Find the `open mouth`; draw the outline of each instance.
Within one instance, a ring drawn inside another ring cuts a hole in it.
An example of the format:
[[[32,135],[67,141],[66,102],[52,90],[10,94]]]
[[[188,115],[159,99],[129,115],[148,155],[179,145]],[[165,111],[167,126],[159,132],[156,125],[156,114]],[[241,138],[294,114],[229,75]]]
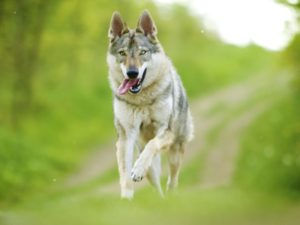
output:
[[[123,95],[127,93],[129,91],[134,94],[136,94],[140,92],[142,87],[142,84],[144,80],[146,73],[147,69],[144,70],[144,71],[141,79],[125,79],[119,87],[118,89],[118,93],[121,95]]]

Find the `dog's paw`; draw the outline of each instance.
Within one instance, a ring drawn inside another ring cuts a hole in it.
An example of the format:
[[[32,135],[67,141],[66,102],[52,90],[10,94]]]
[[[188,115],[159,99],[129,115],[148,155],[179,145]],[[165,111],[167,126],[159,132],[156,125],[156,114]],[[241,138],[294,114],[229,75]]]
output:
[[[134,191],[130,189],[122,189],[121,194],[121,198],[123,199],[132,200],[134,195]]]
[[[146,168],[145,170],[144,166],[138,165],[139,164],[135,165],[131,172],[131,177],[134,182],[140,182],[144,177],[146,173]]]

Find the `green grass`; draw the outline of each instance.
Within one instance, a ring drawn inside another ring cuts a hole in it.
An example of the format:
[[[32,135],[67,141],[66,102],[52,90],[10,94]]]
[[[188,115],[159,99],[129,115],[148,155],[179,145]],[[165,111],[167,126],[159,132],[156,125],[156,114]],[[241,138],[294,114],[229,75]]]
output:
[[[42,96],[45,92],[40,92],[39,101],[44,104],[30,115],[23,121],[19,130],[15,131],[6,127],[0,128],[0,147],[1,161],[0,168],[1,172],[0,195],[1,199],[13,202],[18,200],[26,193],[42,188],[52,183],[52,178],[63,179],[64,175],[74,169],[89,151],[98,147],[109,140],[114,133],[113,124],[113,117],[109,87],[107,85],[106,98],[101,97],[101,88],[97,87],[94,94],[87,90],[81,92],[75,91],[68,91],[66,94],[59,90],[48,94],[47,96]],[[8,196],[6,192],[8,187],[10,187]]]
[[[1,224],[5,225],[16,224],[30,225],[71,224],[77,225],[86,224],[106,224],[110,225],[119,224],[162,224],[206,224],[210,225],[225,224],[239,225],[244,224],[251,224],[255,221],[256,225],[264,225],[268,224],[272,225],[279,224],[281,220],[285,221],[284,225],[295,224],[300,215],[295,212],[300,209],[300,205],[292,200],[283,198],[279,196],[275,197],[252,192],[253,193],[246,193],[240,190],[231,188],[223,188],[211,190],[200,190],[196,188],[192,188],[166,197],[166,199],[160,199],[157,194],[148,189],[138,191],[134,201],[125,201],[112,194],[86,194],[80,197],[72,192],[57,195],[46,201],[28,203],[20,209],[8,212],[3,212]]]
[[[243,187],[252,189],[283,192],[289,194],[299,193],[300,185],[300,145],[299,138],[300,134],[299,113],[299,107],[290,94],[281,101],[257,119],[243,136],[241,148],[242,150],[239,157],[237,173],[235,179],[237,184]]]

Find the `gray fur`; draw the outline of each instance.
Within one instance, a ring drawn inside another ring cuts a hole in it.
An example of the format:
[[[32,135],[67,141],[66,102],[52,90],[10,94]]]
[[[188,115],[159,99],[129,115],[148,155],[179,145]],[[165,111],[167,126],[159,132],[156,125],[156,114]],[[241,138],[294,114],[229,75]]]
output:
[[[133,30],[127,29],[120,35],[110,36],[111,40],[107,58],[109,69],[109,78],[114,96],[114,105],[115,125],[118,133],[117,152],[117,156],[119,167],[121,190],[121,196],[124,198],[132,198],[134,183],[140,181],[145,177],[155,186],[160,194],[162,194],[159,178],[160,174],[160,161],[159,156],[163,151],[168,152],[170,169],[170,174],[168,182],[168,190],[177,187],[179,171],[185,144],[193,138],[193,126],[186,93],[179,76],[176,72],[171,62],[165,54],[156,36],[157,31],[150,14],[146,11],[141,16],[138,29]],[[144,66],[145,77],[143,81],[141,91],[136,94],[129,93],[121,94],[118,93],[118,88],[125,79],[128,79],[121,67],[125,68],[128,61],[136,63],[136,67],[140,69]],[[118,25],[116,28],[112,27],[109,29],[114,30],[113,34],[120,34],[117,29],[124,26],[120,25],[120,15],[118,14],[116,23],[113,14],[111,26]],[[143,150],[136,161],[133,166],[134,146],[139,145]],[[147,49],[146,53],[142,55],[140,49]],[[120,49],[126,51],[123,55],[119,55]]]

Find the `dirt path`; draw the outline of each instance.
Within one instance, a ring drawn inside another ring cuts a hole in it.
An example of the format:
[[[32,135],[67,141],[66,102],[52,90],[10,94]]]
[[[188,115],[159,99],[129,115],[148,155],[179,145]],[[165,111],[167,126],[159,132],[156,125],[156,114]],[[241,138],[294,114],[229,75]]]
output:
[[[236,157],[239,151],[239,142],[242,134],[253,121],[270,106],[270,102],[263,102],[242,114],[233,119],[230,123],[221,130],[213,145],[210,147],[208,155],[205,162],[203,171],[201,173],[201,182],[200,184],[202,188],[209,188],[219,186],[225,186],[230,184],[234,172],[235,166]]]
[[[248,106],[231,119],[227,126],[221,129],[218,136],[213,145],[209,141],[209,137],[214,130],[221,126],[228,117],[232,117],[235,111],[259,96],[263,96],[270,85],[278,83],[276,78],[270,84],[269,80],[265,82],[256,79],[252,79],[229,87],[192,101],[191,106],[194,119],[195,128],[195,139],[189,144],[184,160],[183,166],[188,164],[191,160],[200,155],[207,147],[209,150],[204,165],[204,169],[201,175],[202,179],[201,186],[208,187],[229,184],[234,168],[235,157],[239,149],[239,140],[241,132],[261,113],[269,107],[269,103],[271,99],[265,97],[259,100],[259,104]],[[66,186],[71,187],[84,184],[103,175],[108,171],[116,166],[114,143],[112,143],[94,152],[86,162],[85,161],[80,169],[67,179]],[[117,180],[102,187],[96,191],[115,192],[119,189]]]
[[[286,94],[286,87],[290,78],[284,74],[281,74],[271,80],[269,79],[256,82],[251,84],[245,89],[241,86],[229,89],[225,98],[222,98],[228,103],[233,103],[243,108],[234,113],[233,105],[231,104],[224,110],[219,111],[219,114],[215,115],[219,123],[224,123],[224,113],[228,112],[231,114],[227,122],[225,119],[225,126],[221,126],[218,131],[216,137],[213,138],[213,143],[209,143],[206,147],[207,154],[205,158],[203,167],[199,173],[200,175],[200,182],[199,184],[201,188],[211,188],[213,187],[230,185],[235,169],[237,155],[240,149],[240,141],[243,133],[253,121],[280,99],[273,96],[282,96]],[[207,135],[204,139],[208,140]]]
[[[65,185],[67,187],[74,187],[88,182],[98,177],[103,175],[106,172],[113,167],[116,162],[115,157],[114,143],[110,143],[106,145],[93,152],[83,163],[79,170],[77,171],[73,174],[66,180]]]

